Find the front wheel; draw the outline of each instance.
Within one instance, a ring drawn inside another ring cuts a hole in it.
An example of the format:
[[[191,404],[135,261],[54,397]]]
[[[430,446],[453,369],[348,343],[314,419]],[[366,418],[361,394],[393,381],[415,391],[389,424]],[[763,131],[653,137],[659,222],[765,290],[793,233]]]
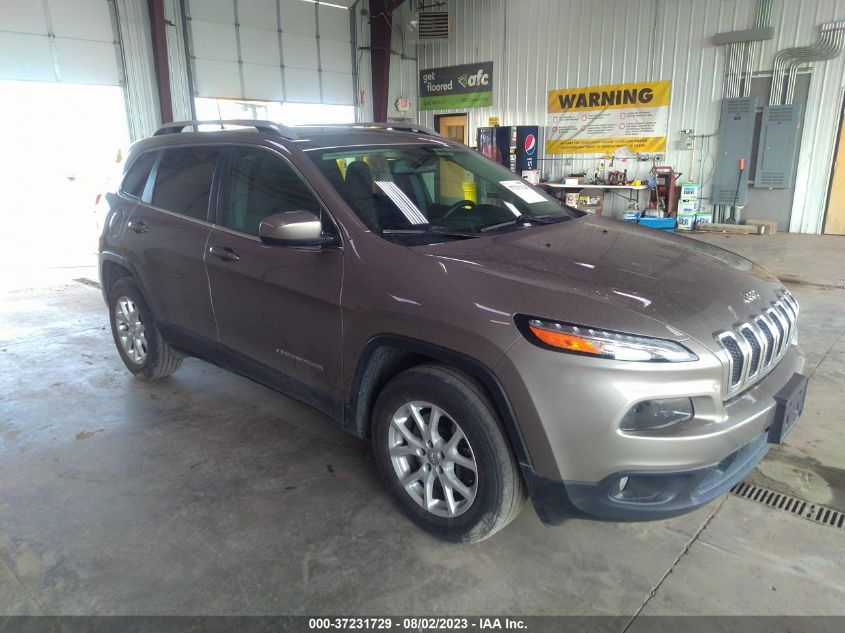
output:
[[[441,365],[423,365],[403,372],[388,383],[378,398],[374,411],[372,435],[374,453],[382,479],[404,512],[418,525],[439,538],[456,542],[478,542],[494,534],[517,516],[526,496],[520,472],[506,441],[495,411],[482,389],[472,380],[457,370]]]

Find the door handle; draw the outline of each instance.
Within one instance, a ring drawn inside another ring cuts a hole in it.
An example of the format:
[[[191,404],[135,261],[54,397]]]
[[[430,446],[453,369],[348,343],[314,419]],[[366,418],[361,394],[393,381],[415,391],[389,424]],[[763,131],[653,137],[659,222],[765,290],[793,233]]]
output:
[[[228,247],[212,246],[208,249],[210,254],[224,261],[239,261],[240,257],[234,250]]]
[[[133,231],[137,233],[145,233],[150,231],[150,227],[142,221],[138,220],[133,220],[128,222],[127,227]]]

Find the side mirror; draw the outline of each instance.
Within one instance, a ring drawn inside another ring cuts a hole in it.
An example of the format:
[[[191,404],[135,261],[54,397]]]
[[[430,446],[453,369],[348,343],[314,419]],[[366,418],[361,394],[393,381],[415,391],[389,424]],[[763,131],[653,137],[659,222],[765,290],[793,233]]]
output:
[[[276,213],[265,217],[259,227],[259,238],[266,244],[289,246],[320,246],[334,243],[335,239],[331,236],[324,235],[322,224],[318,216],[309,211],[302,210]]]

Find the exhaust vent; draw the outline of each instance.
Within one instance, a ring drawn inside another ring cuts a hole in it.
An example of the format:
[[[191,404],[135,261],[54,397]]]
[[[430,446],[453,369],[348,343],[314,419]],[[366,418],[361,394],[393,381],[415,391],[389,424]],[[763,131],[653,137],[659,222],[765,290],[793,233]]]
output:
[[[418,14],[419,42],[434,41],[448,39],[450,32],[450,21],[448,12],[422,12]]]

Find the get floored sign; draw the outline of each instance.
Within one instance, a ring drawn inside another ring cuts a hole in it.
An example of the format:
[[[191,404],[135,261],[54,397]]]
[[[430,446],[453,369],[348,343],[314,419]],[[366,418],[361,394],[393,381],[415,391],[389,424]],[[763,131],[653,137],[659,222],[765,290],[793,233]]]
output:
[[[596,153],[611,153],[625,149],[632,153],[665,151],[671,86],[671,81],[662,81],[608,85],[574,89],[555,90],[548,92],[548,110],[546,152],[552,154]]]
[[[492,82],[493,62],[481,62],[481,63],[422,70],[420,72],[418,110],[438,110],[490,106],[492,102]]]

